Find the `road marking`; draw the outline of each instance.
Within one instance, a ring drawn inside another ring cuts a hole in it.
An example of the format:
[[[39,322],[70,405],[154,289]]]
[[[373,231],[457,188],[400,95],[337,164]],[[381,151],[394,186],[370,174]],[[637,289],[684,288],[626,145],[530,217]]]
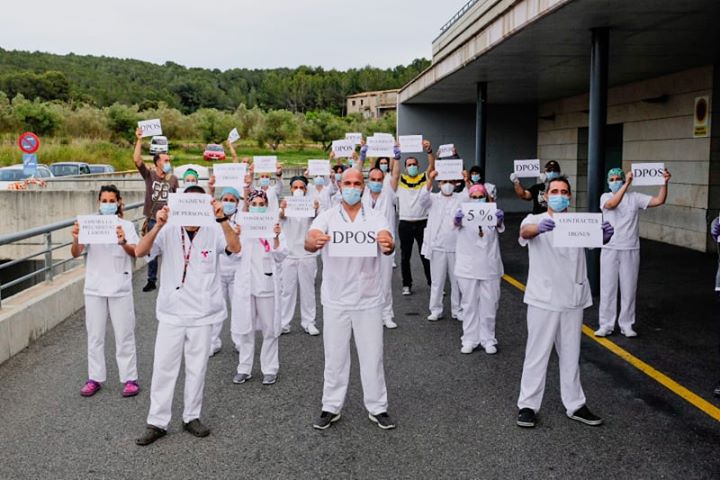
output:
[[[715,420],[720,422],[720,409],[666,375],[651,366],[633,355],[607,338],[599,337],[595,337],[592,329],[586,325],[583,324],[582,330],[583,334],[630,364],[680,397],[685,400],[711,417]],[[504,280],[519,290],[524,292],[526,288],[524,284],[509,275],[503,275]]]

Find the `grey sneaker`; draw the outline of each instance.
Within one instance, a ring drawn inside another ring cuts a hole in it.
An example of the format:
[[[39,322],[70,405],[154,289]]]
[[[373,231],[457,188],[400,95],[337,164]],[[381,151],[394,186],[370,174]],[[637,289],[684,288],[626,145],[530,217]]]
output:
[[[340,413],[335,414],[327,411],[322,411],[320,417],[313,423],[313,428],[320,430],[324,430],[330,427],[334,423],[338,421],[342,417]]]
[[[523,408],[519,410],[517,419],[516,424],[521,427],[526,428],[532,428],[536,426],[536,415],[534,411],[530,408]]]
[[[602,424],[603,420],[595,415],[584,405],[579,409],[572,414],[568,414],[567,416],[572,419],[591,426],[598,426]]]
[[[236,373],[233,379],[233,383],[237,384],[241,384],[244,383],[252,378],[251,374],[240,373]]]
[[[378,425],[378,427],[384,430],[394,429],[396,426],[389,415],[385,411],[376,415],[370,414],[368,416],[371,421]]]
[[[276,383],[277,379],[277,375],[275,374],[267,374],[269,375],[264,375],[262,382],[263,385],[271,385]]]

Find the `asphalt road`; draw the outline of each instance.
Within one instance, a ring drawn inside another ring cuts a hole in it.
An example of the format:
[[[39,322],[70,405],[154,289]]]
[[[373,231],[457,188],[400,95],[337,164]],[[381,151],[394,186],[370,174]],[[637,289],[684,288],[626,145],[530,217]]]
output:
[[[177,388],[169,435],[149,447],[137,447],[133,440],[142,432],[149,405],[149,388],[156,323],[153,316],[156,294],[140,293],[144,271],[135,277],[141,395],[130,399],[121,398],[111,332],[107,342],[109,382],[94,398],[81,398],[78,392],[86,377],[84,310],[76,314],[0,368],[0,479],[31,478],[372,478],[720,478],[720,424],[591,340],[583,339],[581,373],[589,407],[607,423],[595,429],[567,419],[560,401],[556,358],[551,360],[539,426],[529,431],[514,424],[526,333],[522,293],[503,282],[497,329],[499,354],[460,355],[461,323],[454,320],[426,321],[428,289],[422,285],[419,263],[415,257],[416,292],[411,297],[400,297],[398,268],[395,304],[398,328],[385,334],[385,363],[391,413],[399,425],[395,431],[382,431],[369,421],[364,410],[355,356],[349,392],[342,420],[323,433],[310,427],[320,410],[323,364],[322,339],[302,333],[296,320],[293,333],[281,337],[279,383],[262,387],[258,375],[242,386],[231,383],[237,360],[225,328],[223,351],[210,360],[202,417],[213,433],[199,440],[181,430],[182,376]],[[638,304],[640,337],[611,339],[710,401],[709,391],[718,376],[717,337],[712,312],[713,257],[645,242]],[[509,228],[502,243],[506,272],[525,281],[527,254],[516,243],[516,228]],[[675,271],[667,272],[667,255],[685,255]],[[587,310],[586,323],[596,326],[596,308]]]

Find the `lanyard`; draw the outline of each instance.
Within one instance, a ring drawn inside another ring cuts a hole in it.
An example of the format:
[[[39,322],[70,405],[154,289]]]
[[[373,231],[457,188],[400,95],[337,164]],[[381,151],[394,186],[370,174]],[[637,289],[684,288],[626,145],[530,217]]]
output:
[[[263,238],[258,239],[263,246],[266,253],[270,252],[270,243],[265,239]]]
[[[186,253],[185,246],[186,245],[185,238],[186,234],[182,226],[181,228],[180,226],[181,242],[183,253],[183,258],[184,264],[182,276],[181,283],[177,288],[178,289],[184,285],[186,279],[193,245],[193,241],[190,239],[190,245]],[[198,232],[196,230],[195,234],[196,236]]]

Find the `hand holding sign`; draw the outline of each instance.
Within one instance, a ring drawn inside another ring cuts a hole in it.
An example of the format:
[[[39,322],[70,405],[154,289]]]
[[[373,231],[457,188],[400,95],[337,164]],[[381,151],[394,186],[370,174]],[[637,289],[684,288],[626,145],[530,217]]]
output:
[[[602,214],[598,213],[557,213],[552,216],[555,222],[555,227],[553,231],[553,247],[559,247],[584,248],[593,248],[602,247],[603,241]]]
[[[539,159],[531,159],[527,160],[514,160],[514,170],[515,178],[534,178],[540,176],[540,163]]]
[[[142,132],[142,137],[149,137],[158,135],[162,135],[161,123],[160,119],[151,119],[151,120],[138,121],[138,127]]]
[[[228,138],[229,139],[227,139],[230,144],[234,143],[241,138],[240,137],[238,130],[237,132],[237,128],[233,128],[229,133]]]
[[[439,145],[437,152],[437,157],[440,158],[445,158],[453,156],[455,153],[454,154],[455,149],[454,144],[447,144],[443,145]]]
[[[666,183],[665,176],[665,171],[664,163],[638,163],[630,165],[633,176],[633,181],[636,186],[663,185]]]
[[[392,252],[394,248],[394,243],[391,235],[387,230],[383,230],[377,233],[377,240],[382,252],[385,254],[388,254]]]

